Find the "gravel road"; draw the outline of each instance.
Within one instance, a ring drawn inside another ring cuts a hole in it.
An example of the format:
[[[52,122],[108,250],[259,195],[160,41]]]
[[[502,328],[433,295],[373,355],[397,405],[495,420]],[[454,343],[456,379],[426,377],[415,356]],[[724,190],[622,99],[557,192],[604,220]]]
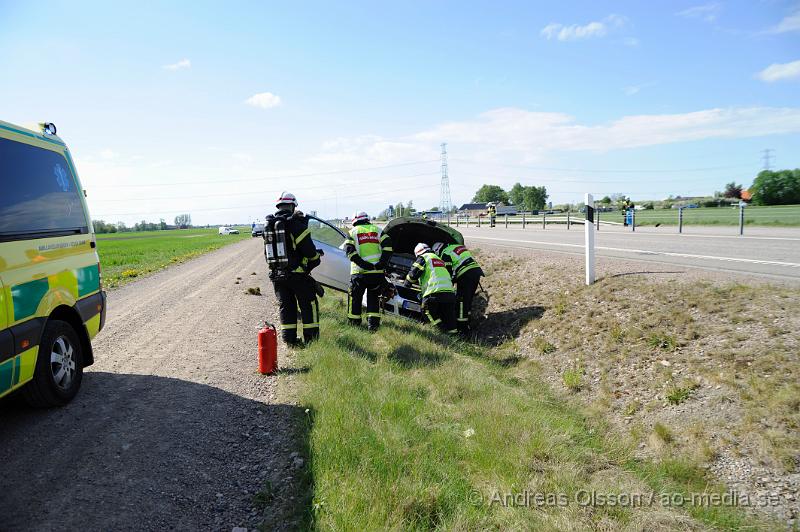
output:
[[[43,411],[29,409],[13,400],[0,403],[0,530],[230,530],[234,527],[254,527],[266,520],[268,527],[293,529],[303,495],[302,480],[306,447],[305,410],[294,404],[292,360],[279,361],[289,371],[277,377],[261,377],[256,370],[256,332],[265,317],[275,319],[275,307],[258,239],[237,243],[110,292],[107,324],[94,343],[96,363],[87,370],[80,395],[67,407]],[[268,483],[275,487],[273,499],[265,506],[256,506],[253,497]],[[245,288],[259,286],[265,296],[246,295]]]

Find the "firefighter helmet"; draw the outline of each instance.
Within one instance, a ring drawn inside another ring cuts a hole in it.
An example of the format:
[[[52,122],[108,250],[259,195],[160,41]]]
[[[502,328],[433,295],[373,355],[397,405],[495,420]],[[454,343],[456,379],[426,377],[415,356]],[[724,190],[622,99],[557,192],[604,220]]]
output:
[[[441,242],[437,242],[433,245],[432,249],[436,254],[441,256],[441,254],[443,250],[446,246],[446,244]]]
[[[415,256],[420,256],[427,252],[431,251],[430,247],[427,244],[423,243],[418,243],[414,249],[414,252]]]
[[[298,203],[295,195],[287,191],[283,191],[279,197],[276,201],[276,208],[278,208],[282,205],[292,205],[297,208]]]
[[[352,217],[352,223],[354,224],[358,222],[369,221],[369,217],[366,212],[360,211],[355,213],[354,213]]]

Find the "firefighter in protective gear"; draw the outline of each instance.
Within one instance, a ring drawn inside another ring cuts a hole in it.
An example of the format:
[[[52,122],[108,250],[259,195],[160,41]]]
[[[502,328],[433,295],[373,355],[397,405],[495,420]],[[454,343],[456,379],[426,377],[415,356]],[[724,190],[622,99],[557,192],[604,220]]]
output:
[[[348,319],[352,325],[361,325],[362,302],[365,291],[367,296],[366,316],[368,329],[375,332],[380,324],[379,296],[386,285],[386,281],[383,269],[390,259],[392,252],[392,243],[389,236],[381,233],[378,227],[370,223],[369,216],[364,212],[357,212],[352,219],[352,228],[345,243],[345,252],[351,262],[351,278],[348,309]]]
[[[455,295],[450,273],[442,259],[434,253],[426,243],[419,243],[414,250],[417,260],[413,263],[403,285],[408,288],[415,281],[419,280],[422,307],[431,323],[435,325],[441,330],[450,334],[458,333],[455,316]]]
[[[265,247],[265,254],[270,271],[269,276],[279,303],[281,337],[290,346],[300,346],[298,331],[298,309],[302,326],[302,337],[306,344],[319,337],[319,313],[317,283],[309,274],[320,262],[320,256],[311,239],[307,217],[297,209],[296,196],[284,191],[276,202],[277,213],[267,216],[264,233]]]
[[[496,205],[493,203],[488,203],[487,206],[487,214],[490,220],[490,227],[495,227],[496,215]]]
[[[470,329],[469,323],[474,296],[480,283],[480,278],[485,275],[480,266],[470,252],[465,246],[458,244],[447,245],[441,242],[436,242],[433,247],[433,251],[444,261],[447,268],[451,273],[452,279],[456,286],[456,305],[458,329],[463,333],[467,333]]]

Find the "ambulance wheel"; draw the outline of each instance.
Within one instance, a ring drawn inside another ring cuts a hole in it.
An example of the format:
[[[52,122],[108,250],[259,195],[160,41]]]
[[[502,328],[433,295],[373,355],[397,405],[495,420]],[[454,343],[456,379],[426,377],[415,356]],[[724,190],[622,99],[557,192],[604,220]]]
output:
[[[79,390],[82,381],[83,367],[83,355],[78,335],[69,323],[59,320],[48,321],[41,338],[33,379],[23,387],[23,394],[27,402],[33,407],[49,407],[65,405],[73,399]]]

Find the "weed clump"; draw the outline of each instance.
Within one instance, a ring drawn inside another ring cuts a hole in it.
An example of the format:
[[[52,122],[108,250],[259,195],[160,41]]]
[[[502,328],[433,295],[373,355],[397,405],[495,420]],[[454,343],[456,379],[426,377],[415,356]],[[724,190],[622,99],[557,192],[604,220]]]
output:
[[[261,287],[248,287],[246,291],[247,294],[252,295],[261,296],[262,294],[260,288]]]
[[[534,348],[538,351],[543,355],[551,354],[556,351],[556,346],[546,340],[542,337],[537,337],[533,343]]]
[[[574,392],[579,391],[583,385],[583,368],[580,366],[565,370],[562,375],[563,382],[567,388]]]
[[[677,347],[677,341],[675,337],[664,333],[654,333],[648,337],[648,345],[655,348],[659,348],[666,351],[674,351]]]
[[[667,393],[666,398],[669,403],[673,405],[678,405],[682,403],[688,399],[691,394],[691,389],[687,387],[672,387]]]
[[[672,442],[674,438],[670,430],[664,425],[659,422],[656,422],[653,428],[654,433],[662,442],[667,443]]]

